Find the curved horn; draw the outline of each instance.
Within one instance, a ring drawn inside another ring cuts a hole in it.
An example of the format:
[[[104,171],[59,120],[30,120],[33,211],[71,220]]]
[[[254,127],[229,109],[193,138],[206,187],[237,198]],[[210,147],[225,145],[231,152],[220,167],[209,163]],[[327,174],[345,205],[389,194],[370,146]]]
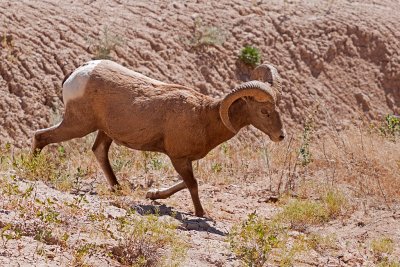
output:
[[[234,128],[229,118],[229,109],[233,102],[234,102],[240,98],[247,96],[254,97],[256,101],[261,102],[266,102],[268,101],[275,102],[275,93],[269,85],[265,83],[258,81],[250,81],[242,84],[238,86],[222,100],[219,110],[220,116],[223,123],[228,129],[234,133],[238,132]]]
[[[254,69],[251,74],[251,80],[257,80],[265,82],[268,82],[272,87],[279,95],[282,93],[281,84],[281,78],[276,68],[272,65],[268,63],[263,63]]]

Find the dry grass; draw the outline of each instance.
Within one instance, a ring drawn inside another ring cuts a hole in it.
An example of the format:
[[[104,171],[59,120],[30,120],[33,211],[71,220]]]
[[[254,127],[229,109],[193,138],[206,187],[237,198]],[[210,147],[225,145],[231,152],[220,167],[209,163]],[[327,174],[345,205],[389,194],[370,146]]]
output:
[[[384,267],[396,267],[400,266],[400,259],[395,259],[392,255],[395,245],[394,241],[391,238],[382,236],[380,237],[372,240],[370,244],[370,247],[373,253],[374,259],[377,266]]]
[[[322,151],[315,149],[316,155],[319,159],[312,168],[323,170],[327,174],[326,178],[328,183],[344,182],[350,185],[356,196],[363,197],[373,197],[384,201],[388,206],[400,196],[400,187],[394,186],[400,182],[400,151],[395,148],[399,145],[373,131],[369,132],[354,128],[343,133],[336,137],[328,137],[323,140],[322,145]]]
[[[195,174],[201,182],[216,185],[223,185],[255,181],[265,181],[271,191],[277,194],[294,193],[306,197],[325,188],[343,184],[357,197],[370,197],[389,206],[400,197],[400,188],[396,185],[400,183],[400,151],[397,147],[399,141],[384,137],[376,130],[366,127],[352,127],[341,132],[330,130],[315,130],[307,133],[308,137],[304,138],[305,133],[291,134],[286,141],[279,143],[266,143],[263,138],[254,142],[240,141],[236,139],[221,145],[209,153],[205,159],[193,163]],[[51,146],[38,158],[32,159],[27,151],[3,147],[1,159],[3,170],[15,169],[17,176],[33,180],[44,180],[58,189],[67,191],[79,189],[80,184],[96,181],[99,185],[105,180],[90,149],[94,136],[89,136],[81,141],[73,141]],[[149,187],[169,184],[178,177],[169,160],[164,154],[134,151],[123,147],[113,147],[111,151],[111,161],[119,179],[125,187],[127,195],[132,189],[140,191]],[[313,186],[303,186],[306,184],[313,184]],[[306,146],[306,154],[303,153]],[[304,159],[305,154],[308,158]]]

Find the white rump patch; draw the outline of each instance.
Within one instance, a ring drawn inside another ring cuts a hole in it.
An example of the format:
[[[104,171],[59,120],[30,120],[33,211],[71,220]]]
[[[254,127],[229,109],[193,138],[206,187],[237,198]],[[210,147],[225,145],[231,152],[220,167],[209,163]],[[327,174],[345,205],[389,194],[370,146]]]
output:
[[[65,106],[69,100],[75,99],[83,96],[88,81],[92,72],[95,68],[102,60],[94,60],[90,61],[76,69],[68,78],[63,85],[63,100]]]

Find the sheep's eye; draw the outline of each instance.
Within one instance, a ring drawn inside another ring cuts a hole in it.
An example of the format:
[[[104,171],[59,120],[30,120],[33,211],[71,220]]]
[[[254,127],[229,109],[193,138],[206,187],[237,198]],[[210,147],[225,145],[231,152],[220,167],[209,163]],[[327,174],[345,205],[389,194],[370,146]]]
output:
[[[261,113],[264,115],[268,116],[269,118],[269,113],[267,109],[261,109]]]

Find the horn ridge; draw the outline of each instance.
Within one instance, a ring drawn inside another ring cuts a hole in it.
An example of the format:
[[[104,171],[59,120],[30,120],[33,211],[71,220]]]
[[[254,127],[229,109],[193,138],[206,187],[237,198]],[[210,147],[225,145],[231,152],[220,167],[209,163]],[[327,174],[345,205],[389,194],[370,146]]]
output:
[[[272,89],[270,85],[259,81],[250,81],[241,84],[234,89],[221,101],[220,107],[219,111],[221,119],[224,125],[233,133],[237,133],[237,131],[232,124],[229,117],[229,109],[234,102],[239,99],[243,97],[249,96],[254,97],[256,101],[263,102],[271,101],[275,103],[275,93]]]

